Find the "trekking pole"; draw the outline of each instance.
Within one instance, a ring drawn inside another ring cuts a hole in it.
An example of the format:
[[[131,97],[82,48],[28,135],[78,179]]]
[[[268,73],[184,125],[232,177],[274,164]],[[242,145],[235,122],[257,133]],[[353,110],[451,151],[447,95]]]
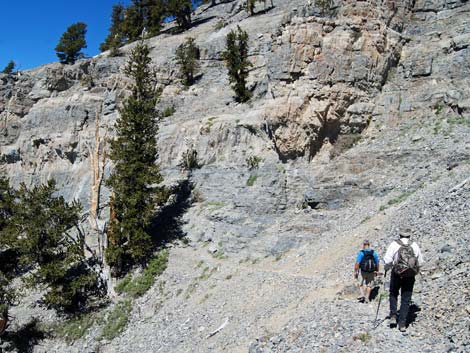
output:
[[[379,291],[379,300],[374,321],[374,329],[380,325],[380,324],[383,320],[381,322],[377,323],[377,320],[379,312],[382,299],[384,292],[380,292],[380,288]],[[387,270],[386,269],[384,274],[383,281],[383,288],[385,292],[385,286]]]

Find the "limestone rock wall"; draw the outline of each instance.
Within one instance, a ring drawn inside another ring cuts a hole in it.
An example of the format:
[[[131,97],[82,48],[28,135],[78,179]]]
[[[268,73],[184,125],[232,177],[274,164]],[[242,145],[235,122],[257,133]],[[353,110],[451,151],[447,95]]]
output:
[[[236,1],[200,8],[195,15],[195,26],[189,31],[179,34],[165,33],[148,41],[162,94],[158,109],[174,107],[176,113],[161,120],[158,138],[162,168],[169,183],[182,177],[178,165],[184,152],[190,148],[197,150],[201,169],[193,173],[193,181],[202,201],[189,211],[186,231],[191,239],[210,239],[226,252],[241,248],[253,251],[248,245],[261,239],[258,251],[270,253],[298,245],[307,236],[294,229],[281,237],[273,231],[273,224],[306,205],[328,209],[344,207],[355,200],[384,192],[383,185],[371,183],[366,173],[349,177],[341,175],[335,170],[366,170],[377,167],[372,160],[358,158],[328,167],[331,158],[341,153],[342,141],[356,141],[365,136],[375,136],[382,128],[374,122],[383,116],[391,123],[400,114],[427,106],[430,100],[464,116],[468,111],[468,60],[464,2],[441,2],[383,1],[337,1],[332,13],[324,14],[314,2],[296,0],[278,3],[265,14],[249,17]],[[79,199],[87,209],[89,203],[90,183],[89,149],[94,143],[94,121],[96,113],[100,109],[102,133],[112,137],[112,127],[130,82],[122,73],[131,44],[123,49],[123,57],[108,58],[105,53],[69,66],[51,64],[16,75],[0,76],[1,169],[16,185],[21,182],[36,184],[54,176],[65,199]],[[255,95],[249,104],[235,104],[221,56],[226,34],[238,24],[249,33],[251,69],[248,85]],[[176,47],[189,36],[194,37],[201,50],[201,68],[197,83],[186,90],[181,84],[174,57]],[[254,157],[259,158],[259,165],[252,170],[246,161]],[[103,187],[102,207],[106,205],[108,191]],[[425,34],[423,24],[434,29]]]

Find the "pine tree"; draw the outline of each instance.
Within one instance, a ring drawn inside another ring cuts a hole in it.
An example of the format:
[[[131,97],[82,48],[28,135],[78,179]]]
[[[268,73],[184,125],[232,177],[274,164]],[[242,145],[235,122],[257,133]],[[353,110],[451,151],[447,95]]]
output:
[[[34,287],[40,286],[46,290],[43,300],[46,305],[59,311],[71,312],[82,308],[94,294],[99,294],[97,287],[98,278],[96,274],[91,268],[84,255],[84,237],[78,225],[81,206],[78,202],[66,203],[63,197],[55,196],[56,190],[56,181],[50,180],[47,184],[34,187],[29,191],[23,183],[16,193],[15,207],[9,220],[8,233],[9,246],[18,249],[20,256],[20,263],[29,266],[33,269],[26,283]]]
[[[167,10],[167,16],[174,16],[176,20],[179,27],[183,30],[189,29],[191,26],[191,16],[192,4],[191,0],[167,0],[166,6]]]
[[[228,69],[229,80],[236,95],[237,102],[247,102],[251,97],[251,92],[246,87],[246,82],[251,64],[248,60],[248,36],[247,32],[242,30],[238,25],[237,27],[237,31],[231,30],[226,38],[226,50],[222,55]]]
[[[188,37],[186,41],[179,46],[176,51],[177,64],[179,65],[180,69],[180,73],[183,78],[183,83],[187,86],[191,86],[194,82],[194,77],[197,70],[199,66],[200,51],[198,47],[195,43],[194,38]]]
[[[122,29],[122,33],[127,39],[130,42],[140,39],[144,33],[145,35],[154,36],[159,34],[166,11],[166,6],[164,0],[132,0],[132,4],[128,7],[125,10],[124,20],[121,27]]]
[[[1,334],[1,327],[5,327],[8,322],[8,314],[9,308],[12,304],[16,296],[16,292],[11,286],[12,272],[12,268],[16,266],[16,258],[8,258],[6,253],[12,250],[9,245],[11,242],[10,232],[8,230],[11,218],[13,214],[15,194],[13,189],[11,188],[7,179],[0,178],[0,264],[1,262],[0,271],[0,336]]]
[[[165,17],[165,5],[164,1],[160,0],[148,0],[147,7],[147,15],[146,19],[145,24],[149,36],[155,36],[159,34],[162,26],[163,21]]]
[[[62,35],[60,39],[58,44],[55,49],[58,57],[61,63],[68,64],[72,64],[78,59],[83,57],[85,55],[81,51],[82,49],[87,47],[85,37],[87,29],[87,25],[82,22],[78,22],[68,27],[66,31]]]
[[[124,21],[122,27],[123,35],[127,38],[129,42],[139,39],[142,34],[144,27],[144,20],[145,22],[144,13],[143,0],[133,0],[131,5],[125,9]]]
[[[118,54],[118,48],[123,45],[125,41],[125,37],[123,33],[124,13],[125,9],[122,4],[118,4],[113,6],[111,18],[111,25],[109,29],[109,33],[104,42],[100,44],[100,51],[112,50],[112,54]]]
[[[6,235],[6,230],[9,224],[9,221],[13,213],[14,201],[15,198],[14,191],[10,186],[8,180],[4,178],[0,178],[0,236],[1,234],[0,241],[0,247],[1,249],[3,244],[2,241]]]
[[[158,118],[156,110],[158,95],[155,89],[154,75],[150,67],[151,59],[149,55],[149,48],[145,45],[139,43],[132,51],[125,71],[127,75],[133,78],[134,84],[130,97],[125,101],[115,125],[116,137],[111,143],[110,159],[114,162],[114,170],[107,182],[113,193],[111,204],[112,213],[106,253],[107,261],[116,275],[120,275],[133,264],[145,262],[152,251],[152,238],[148,230],[154,211],[155,204],[159,202],[162,190],[157,186],[162,180],[159,167],[156,163],[158,155],[156,140],[158,129]]]
[[[14,61],[12,60],[9,61],[9,62],[3,70],[2,73],[7,74],[11,74],[13,71],[16,65]]]

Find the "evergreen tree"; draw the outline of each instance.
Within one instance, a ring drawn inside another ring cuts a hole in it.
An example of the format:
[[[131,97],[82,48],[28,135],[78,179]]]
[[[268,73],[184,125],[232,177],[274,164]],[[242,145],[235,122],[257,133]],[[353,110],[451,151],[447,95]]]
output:
[[[11,283],[10,279],[6,277],[6,276],[2,270],[0,270],[0,327],[7,324],[8,320],[8,314],[10,306],[12,305],[15,298],[14,290],[11,287]],[[0,336],[2,333],[0,328],[0,330]]]
[[[127,8],[125,10],[124,20],[122,24],[122,34],[131,42],[141,38],[143,34],[146,34],[152,36],[159,34],[166,10],[164,0],[132,0],[132,4]]]
[[[167,16],[174,16],[176,20],[179,27],[183,30],[189,29],[191,26],[191,16],[192,4],[191,0],[167,0],[166,4],[167,12]]]
[[[117,54],[118,48],[122,46],[125,41],[125,37],[123,33],[124,14],[125,10],[124,6],[122,4],[118,4],[113,6],[111,18],[111,25],[109,29],[109,33],[104,42],[100,44],[100,51],[111,50],[113,54]]]
[[[78,59],[83,57],[85,55],[81,51],[81,49],[86,48],[86,43],[85,36],[87,29],[87,24],[79,22],[68,27],[66,31],[62,35],[60,39],[58,44],[55,49],[58,57],[61,63],[68,64],[72,64]]]
[[[0,319],[5,325],[8,321],[8,311],[14,300],[16,295],[15,291],[11,287],[11,270],[13,266],[16,266],[16,258],[11,261],[6,254],[10,249],[11,238],[8,229],[13,212],[14,206],[14,200],[15,196],[14,191],[10,186],[8,180],[0,177],[0,264]]]
[[[133,0],[131,5],[125,9],[125,18],[122,27],[123,34],[128,40],[130,42],[134,41],[140,38],[144,29],[144,20],[145,22],[143,2],[142,0]]]
[[[14,196],[14,191],[10,186],[8,180],[4,178],[0,178],[0,239],[0,248],[2,248],[5,243],[1,241],[3,241],[7,233],[6,231],[8,227],[10,219],[13,213],[15,194]]]
[[[46,305],[60,311],[74,311],[86,304],[92,294],[98,294],[96,273],[92,271],[84,256],[84,238],[78,226],[81,207],[78,202],[66,203],[62,197],[53,196],[56,191],[55,181],[51,180],[45,185],[35,187],[30,190],[23,184],[16,193],[15,204],[9,223],[6,238],[9,246],[19,250],[21,263],[34,269],[28,278],[27,283],[33,287],[42,286],[46,291],[43,299]]]
[[[163,21],[165,17],[165,3],[161,0],[148,0],[147,6],[148,10],[147,11],[147,15],[145,23],[145,26],[149,36],[154,36],[159,34],[162,26]]]
[[[245,102],[251,98],[251,92],[246,87],[246,80],[248,76],[248,70],[252,64],[248,60],[248,36],[247,32],[242,30],[238,25],[237,27],[237,31],[230,31],[226,39],[226,50],[222,55],[228,69],[229,80],[236,95],[237,102]]]
[[[111,204],[112,213],[106,253],[107,262],[113,268],[115,275],[120,275],[133,264],[145,262],[152,251],[152,239],[148,229],[155,212],[154,208],[162,196],[162,189],[155,186],[163,180],[156,162],[158,155],[156,140],[158,129],[158,118],[156,110],[158,95],[155,89],[154,75],[150,67],[151,59],[149,55],[149,48],[145,45],[139,43],[132,51],[125,71],[127,75],[134,79],[134,85],[130,96],[124,103],[115,125],[116,137],[111,143],[110,159],[114,162],[114,170],[107,182],[113,193]]]
[[[2,73],[7,74],[11,74],[13,71],[16,65],[14,61],[12,60],[9,61],[9,62],[3,70]]]
[[[194,38],[188,37],[186,41],[177,47],[176,54],[177,62],[180,67],[180,73],[183,78],[183,83],[187,86],[191,86],[194,82],[194,77],[197,70],[199,66],[200,51],[198,47],[195,43]]]

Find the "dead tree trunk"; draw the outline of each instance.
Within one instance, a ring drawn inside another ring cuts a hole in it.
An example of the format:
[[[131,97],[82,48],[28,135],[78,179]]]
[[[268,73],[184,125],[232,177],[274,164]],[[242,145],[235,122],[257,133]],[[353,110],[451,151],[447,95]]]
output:
[[[106,153],[105,149],[106,145],[106,134],[102,139],[100,133],[100,123],[101,105],[96,114],[95,125],[95,144],[93,150],[90,149],[91,188],[90,220],[91,227],[95,230],[98,230],[98,218],[100,195],[100,191],[103,179],[106,160]]]
[[[105,221],[99,219],[100,205],[100,193],[103,180],[107,160],[106,149],[106,144],[107,132],[102,137],[100,127],[101,119],[101,104],[96,113],[95,126],[94,147],[88,146],[90,159],[91,186],[89,220],[91,229],[90,236],[86,242],[92,250],[90,256],[96,256],[102,265],[102,279],[106,286],[108,296],[113,297],[115,296],[113,279],[111,275],[111,271],[109,266],[106,261],[105,252],[108,243],[107,234],[107,226]]]

